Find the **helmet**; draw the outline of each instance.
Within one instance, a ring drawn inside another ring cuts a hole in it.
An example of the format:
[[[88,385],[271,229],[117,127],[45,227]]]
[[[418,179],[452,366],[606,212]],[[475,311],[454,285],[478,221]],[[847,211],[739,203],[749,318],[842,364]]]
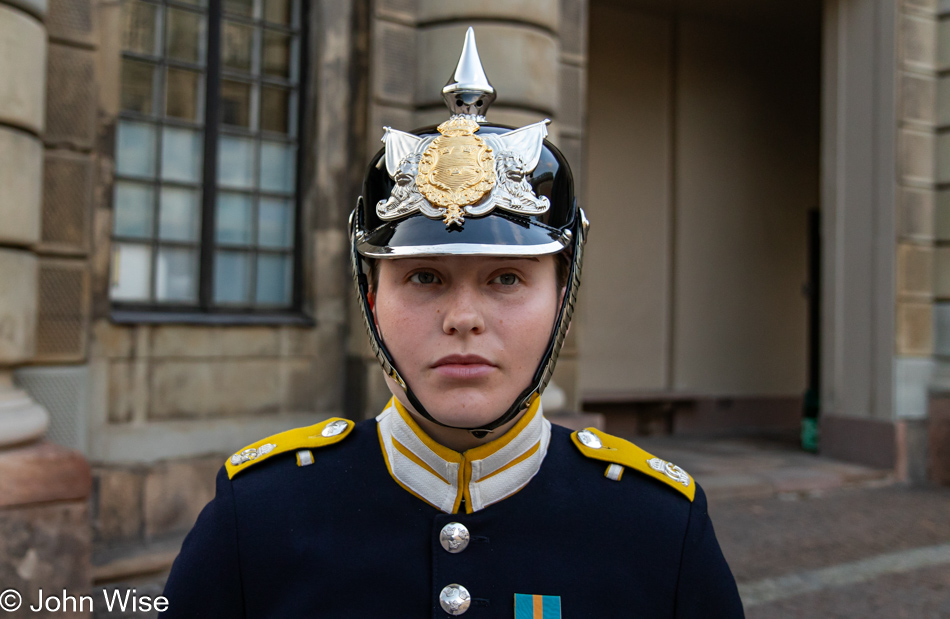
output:
[[[367,259],[385,259],[412,256],[539,256],[566,252],[571,264],[563,298],[546,351],[531,381],[509,408],[491,423],[466,429],[479,438],[511,420],[542,393],[551,377],[573,313],[580,276],[588,222],[575,200],[571,170],[560,150],[546,140],[548,120],[515,129],[489,123],[484,115],[496,95],[484,72],[478,56],[473,30],[469,27],[456,71],[442,91],[452,116],[440,125],[408,133],[384,127],[383,147],[368,166],[357,207],[350,216],[351,259],[361,310],[374,352],[382,367],[404,390],[415,411],[436,424],[452,428],[432,417],[400,374],[397,362],[390,354],[371,317]]]

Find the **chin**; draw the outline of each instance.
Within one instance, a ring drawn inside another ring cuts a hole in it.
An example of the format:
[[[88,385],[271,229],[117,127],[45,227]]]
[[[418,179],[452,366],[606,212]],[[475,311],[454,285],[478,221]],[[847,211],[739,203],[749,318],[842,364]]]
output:
[[[415,390],[417,396],[426,409],[436,420],[447,425],[468,428],[474,428],[488,424],[502,415],[514,401],[518,394],[501,393],[483,386],[466,386],[426,385]],[[391,392],[406,406],[409,402],[403,391],[392,378],[387,376],[386,380]]]
[[[441,423],[454,428],[465,429],[478,429],[495,420],[502,413],[469,416],[461,415],[443,414],[437,413],[431,413],[433,417]]]
[[[439,397],[427,398],[420,396],[421,401],[432,416],[444,423],[461,426],[474,426],[492,421],[503,413],[506,406],[502,404],[493,404],[479,397],[467,398],[444,394]]]
[[[427,397],[419,395],[421,402],[425,405],[427,410],[434,418],[447,425],[463,427],[475,427],[487,424],[494,420],[504,413],[511,402],[502,402],[497,398],[486,398],[483,392],[466,393],[467,390],[451,390]]]

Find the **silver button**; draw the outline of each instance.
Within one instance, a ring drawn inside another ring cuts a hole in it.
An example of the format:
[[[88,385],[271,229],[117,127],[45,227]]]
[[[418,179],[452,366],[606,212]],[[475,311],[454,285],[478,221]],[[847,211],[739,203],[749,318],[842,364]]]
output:
[[[348,428],[348,423],[342,420],[337,420],[325,426],[321,432],[322,437],[330,437],[337,436]]]
[[[470,536],[468,529],[462,523],[453,522],[444,526],[440,533],[440,542],[443,548],[450,553],[459,553],[465,550],[469,544]]]
[[[599,449],[603,446],[599,437],[595,434],[587,430],[582,430],[578,432],[577,436],[581,443],[590,448],[595,449]]]
[[[457,584],[450,584],[441,591],[439,599],[440,604],[444,611],[453,616],[463,614],[469,609],[471,602],[471,596],[466,588]]]

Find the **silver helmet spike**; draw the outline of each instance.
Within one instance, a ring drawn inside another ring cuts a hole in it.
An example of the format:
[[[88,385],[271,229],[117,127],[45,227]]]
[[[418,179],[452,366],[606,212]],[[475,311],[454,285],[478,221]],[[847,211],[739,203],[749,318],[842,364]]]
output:
[[[442,90],[443,98],[450,111],[454,114],[474,117],[477,121],[484,121],[484,116],[489,106],[496,98],[496,91],[489,82],[481,63],[477,49],[473,28],[469,27],[467,31],[459,61],[454,73]]]

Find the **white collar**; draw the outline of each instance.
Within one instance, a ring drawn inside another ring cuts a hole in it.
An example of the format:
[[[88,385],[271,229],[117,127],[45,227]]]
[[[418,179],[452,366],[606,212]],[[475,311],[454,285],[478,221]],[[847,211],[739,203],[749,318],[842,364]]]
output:
[[[550,441],[550,422],[543,417],[539,396],[516,425],[497,439],[461,453],[446,448],[427,435],[398,401],[393,397],[377,419],[380,440],[388,469],[397,483],[414,495],[446,513],[457,513],[463,502],[467,513],[478,511],[515,493],[524,487],[539,470]]]

